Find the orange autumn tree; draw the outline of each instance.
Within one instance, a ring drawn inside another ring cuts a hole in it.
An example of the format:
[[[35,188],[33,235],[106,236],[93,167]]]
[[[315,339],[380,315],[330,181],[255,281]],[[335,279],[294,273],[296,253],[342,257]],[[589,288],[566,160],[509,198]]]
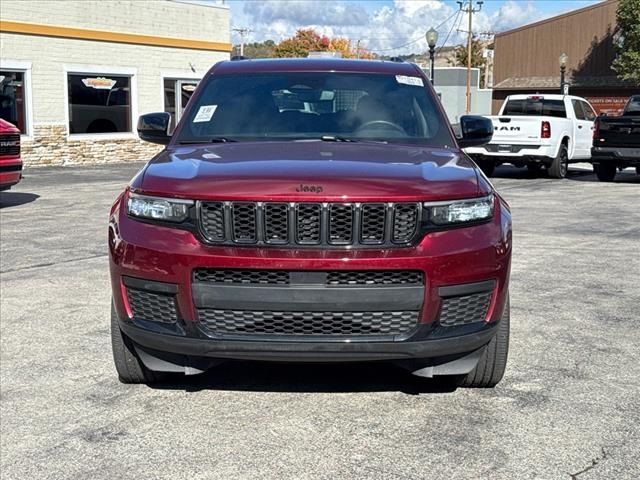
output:
[[[358,48],[354,47],[349,39],[341,37],[331,38],[325,35],[321,35],[312,29],[299,29],[293,37],[285,39],[277,45],[274,50],[274,57],[307,57],[310,52],[340,52],[343,58],[354,58],[358,57]],[[359,58],[373,58],[372,54],[360,47],[359,52]]]

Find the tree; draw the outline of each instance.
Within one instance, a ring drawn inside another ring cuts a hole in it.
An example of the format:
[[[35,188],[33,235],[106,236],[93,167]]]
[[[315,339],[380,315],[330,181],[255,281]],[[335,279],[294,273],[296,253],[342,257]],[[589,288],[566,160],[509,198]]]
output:
[[[321,35],[312,29],[299,29],[293,37],[284,40],[274,47],[273,57],[307,57],[310,52],[340,52],[343,58],[373,58],[373,55],[358,45],[354,48],[350,39],[340,37],[330,38],[324,35]]]
[[[486,60],[483,55],[484,45],[476,36],[472,37],[471,54],[471,68],[480,68],[480,86],[484,85],[485,67]],[[447,60],[449,65],[467,67],[468,63],[468,48],[466,44],[464,45],[460,45],[455,48],[453,58]]]
[[[263,42],[257,42],[245,44],[244,49],[244,56],[248,58],[270,58],[274,56],[274,52],[276,45],[273,40],[267,40]],[[239,46],[236,46],[236,51],[239,52]]]
[[[640,85],[640,0],[621,0],[617,10],[617,23],[619,31],[619,40],[616,47],[618,56],[613,63],[613,69],[617,74],[620,79],[633,82]]]

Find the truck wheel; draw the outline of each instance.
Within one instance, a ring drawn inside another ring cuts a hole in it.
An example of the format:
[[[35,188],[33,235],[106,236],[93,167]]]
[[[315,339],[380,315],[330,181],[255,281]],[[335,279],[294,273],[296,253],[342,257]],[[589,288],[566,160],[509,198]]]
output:
[[[118,317],[112,301],[111,308],[111,329],[112,351],[117,373],[121,382],[127,384],[153,383],[161,380],[165,378],[164,374],[160,372],[155,372],[146,368],[136,354],[131,340],[123,334],[120,328]]]
[[[494,161],[493,160],[481,159],[477,159],[476,162],[478,166],[484,173],[487,177],[489,177],[493,175],[496,166]]]
[[[457,385],[461,387],[472,388],[493,388],[498,384],[503,377],[506,367],[508,352],[510,324],[510,307],[508,295],[503,314],[499,324],[497,333],[486,347],[484,352],[475,368],[468,374],[458,378]]]
[[[598,179],[603,182],[613,182],[615,178],[617,171],[617,167],[615,164],[607,163],[600,163],[595,170]]]
[[[556,157],[553,161],[548,169],[549,176],[553,178],[562,179],[566,177],[568,169],[568,152],[566,144],[562,144],[559,149],[558,153]]]

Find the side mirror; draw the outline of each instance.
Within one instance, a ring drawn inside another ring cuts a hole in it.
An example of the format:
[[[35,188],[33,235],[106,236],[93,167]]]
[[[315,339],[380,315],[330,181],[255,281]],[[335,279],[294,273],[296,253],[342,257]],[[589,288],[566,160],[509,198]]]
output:
[[[170,114],[165,112],[159,112],[155,113],[149,113],[140,116],[138,121],[137,130],[139,136],[142,140],[154,143],[165,145],[169,143],[171,139],[171,135],[168,134],[171,118]]]
[[[468,115],[460,117],[460,122],[461,138],[458,139],[458,145],[462,148],[476,146],[480,146],[490,142],[493,134],[493,125],[491,120],[481,116]]]

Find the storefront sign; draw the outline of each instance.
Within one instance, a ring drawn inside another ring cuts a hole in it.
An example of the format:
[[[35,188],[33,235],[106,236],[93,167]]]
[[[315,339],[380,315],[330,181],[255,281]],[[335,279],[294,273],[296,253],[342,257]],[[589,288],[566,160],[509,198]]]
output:
[[[116,84],[116,80],[110,79],[103,77],[99,77],[95,78],[86,78],[82,79],[83,84],[87,87],[97,89],[103,89],[108,90],[112,89],[115,84]]]
[[[596,111],[599,114],[606,114],[611,116],[620,115],[629,97],[610,96],[612,97],[604,96],[597,96],[592,97],[588,96],[586,98]]]

